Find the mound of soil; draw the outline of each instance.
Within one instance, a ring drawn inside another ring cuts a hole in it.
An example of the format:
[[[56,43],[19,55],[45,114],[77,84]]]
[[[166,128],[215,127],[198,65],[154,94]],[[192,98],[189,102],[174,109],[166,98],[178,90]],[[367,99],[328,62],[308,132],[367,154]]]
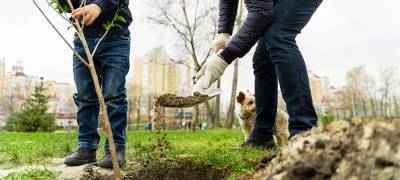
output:
[[[400,120],[375,120],[368,123],[354,123],[343,121],[337,124],[335,128],[323,127],[306,132],[295,137],[290,141],[288,146],[283,149],[275,158],[265,157],[260,165],[265,167],[260,169],[254,174],[246,174],[238,179],[291,179],[295,180],[299,179],[335,179],[339,180],[344,179],[399,179],[400,175]]]
[[[207,95],[203,95],[199,93],[195,93],[194,96],[182,97],[180,97],[174,94],[167,93],[158,97],[157,100],[158,105],[165,107],[186,107],[191,106],[203,101],[209,97]]]
[[[122,173],[122,179],[127,180],[135,180],[140,179],[153,180],[157,180],[161,179],[166,180],[209,180],[213,180],[226,179],[229,175],[228,167],[219,167],[207,164],[198,163],[193,161],[189,159],[183,159],[179,161],[175,160],[167,160],[152,162],[145,166],[138,164],[129,165]],[[113,180],[113,170],[106,170],[93,166],[87,166],[84,170],[84,172],[80,179],[85,180]]]

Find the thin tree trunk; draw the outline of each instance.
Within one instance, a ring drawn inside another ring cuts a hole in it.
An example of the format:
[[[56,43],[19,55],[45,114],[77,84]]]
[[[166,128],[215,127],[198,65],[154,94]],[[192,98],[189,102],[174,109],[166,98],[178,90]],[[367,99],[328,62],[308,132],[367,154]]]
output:
[[[214,119],[215,117],[214,122],[216,124],[220,124],[220,96],[219,94],[216,98],[215,105],[215,115]],[[221,86],[221,81],[219,80],[218,79],[217,88],[220,88]]]
[[[238,80],[238,60],[235,60],[234,65],[234,69],[232,85],[231,97],[230,101],[230,105],[228,110],[227,119],[225,123],[225,127],[228,128],[232,128],[234,120],[235,107],[236,103],[235,99],[236,95]],[[242,20],[244,9],[244,8],[243,4],[244,0],[240,0],[239,14],[237,18],[236,23],[238,29],[240,28],[242,24]]]
[[[141,105],[140,98],[138,98],[137,107],[137,121],[136,130],[139,130],[140,119],[140,115],[141,111],[140,113],[141,109],[140,111]]]
[[[199,110],[199,106],[197,105],[194,107],[195,111],[194,111],[195,113],[193,117],[194,118],[192,122],[193,122],[191,127],[192,131],[196,131],[196,126],[198,122],[200,112]]]
[[[209,117],[212,125],[212,128],[217,128],[221,127],[221,125],[219,121],[216,122],[215,120],[216,120],[214,112],[213,114],[213,109],[212,109],[210,104],[207,100],[207,102],[205,102],[205,104],[208,114]]]
[[[376,118],[377,114],[376,116],[376,111],[375,104],[373,99],[370,99],[371,108],[372,112],[372,117],[375,118]]]
[[[232,128],[234,120],[235,107],[236,101],[235,103],[235,98],[237,89],[238,75],[238,60],[235,60],[234,65],[234,71],[232,85],[232,90],[231,94],[230,105],[228,110],[227,119],[225,123],[225,127],[228,128]]]
[[[93,56],[90,51],[82,29],[81,30],[80,26],[76,26],[80,35],[82,39],[82,43],[83,45],[90,65],[89,68],[92,78],[94,82],[95,90],[98,97],[99,102],[100,106],[100,111],[101,111],[103,116],[102,116],[104,124],[105,124],[108,136],[109,148],[112,158],[112,162],[114,170],[114,177],[115,179],[119,179],[121,178],[120,169],[116,152],[116,150],[114,142],[113,133],[110,124],[110,122],[104,97],[102,93],[100,84],[94,64]]]

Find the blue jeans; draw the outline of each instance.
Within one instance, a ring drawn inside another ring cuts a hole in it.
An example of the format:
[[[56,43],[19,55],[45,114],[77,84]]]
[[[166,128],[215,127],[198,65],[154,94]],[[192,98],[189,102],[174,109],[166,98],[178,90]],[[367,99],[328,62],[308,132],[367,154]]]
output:
[[[300,132],[311,128],[317,126],[317,116],[313,104],[305,62],[295,40],[296,37],[306,25],[323,0],[278,0],[274,7],[273,21],[259,41],[253,59],[253,64],[255,79],[256,113],[256,123],[252,135],[257,138],[268,140],[272,139],[273,129],[275,121],[278,97],[277,88],[278,90],[278,78],[283,97],[287,105],[287,109],[289,116],[289,130],[292,136]]]
[[[125,84],[125,78],[129,70],[130,64],[129,60],[130,48],[130,36],[115,36],[113,37],[106,37],[100,45],[94,57],[95,67],[101,84],[102,92],[104,96],[113,133],[115,144],[117,149],[125,149],[126,141],[127,111],[128,107]],[[78,108],[77,119],[79,126],[78,140],[79,142],[79,148],[84,149],[97,150],[100,139],[100,137],[97,131],[99,114],[99,104],[92,78],[89,69],[74,56],[73,61],[73,66],[74,78],[78,93],[74,95],[74,101]],[[75,36],[74,45],[76,50],[80,55],[86,59],[86,55],[81,41]],[[100,38],[87,38],[88,46],[92,52],[94,47]],[[108,140],[104,148],[108,151]]]

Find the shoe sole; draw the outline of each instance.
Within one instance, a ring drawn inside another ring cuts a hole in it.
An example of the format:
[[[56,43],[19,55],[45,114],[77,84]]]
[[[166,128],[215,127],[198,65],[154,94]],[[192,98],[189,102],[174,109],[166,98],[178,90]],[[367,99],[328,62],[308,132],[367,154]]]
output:
[[[113,167],[112,162],[102,163],[100,161],[99,166],[99,167],[103,168],[112,169]],[[121,167],[125,165],[126,164],[126,160],[124,160],[124,161],[119,163],[120,168]]]
[[[97,162],[97,159],[92,159],[88,160],[74,160],[74,162],[69,162],[65,161],[64,164],[66,164],[68,166],[79,166],[83,165]]]

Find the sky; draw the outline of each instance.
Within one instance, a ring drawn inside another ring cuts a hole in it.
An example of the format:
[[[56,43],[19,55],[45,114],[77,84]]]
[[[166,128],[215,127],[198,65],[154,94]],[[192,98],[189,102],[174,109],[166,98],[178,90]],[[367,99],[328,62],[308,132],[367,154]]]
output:
[[[341,86],[345,84],[345,73],[354,67],[365,64],[370,73],[375,74],[380,66],[400,66],[400,18],[400,0],[383,0],[378,2],[371,0],[325,0],[322,4],[309,23],[298,37],[297,41],[305,59],[308,68],[313,70],[317,75],[329,77],[334,86]],[[46,79],[73,83],[72,70],[72,55],[70,51],[40,14],[31,1],[27,0],[4,1],[0,7],[0,58],[5,57],[8,69],[18,61],[22,61],[25,67],[26,74],[44,76]],[[143,55],[151,49],[162,45],[167,47],[167,50],[173,54],[175,44],[167,30],[147,23],[145,19],[146,7],[145,0],[131,0],[130,7],[134,16],[134,22],[131,27],[132,35],[132,62],[134,57]],[[240,60],[239,77],[239,90],[252,90],[254,86],[252,68],[251,56],[247,56]],[[66,24],[54,13],[47,8],[43,0],[37,0],[42,6],[67,38],[72,41],[73,32],[65,30]],[[232,73],[232,67],[229,67],[222,79],[223,99],[228,100]]]

